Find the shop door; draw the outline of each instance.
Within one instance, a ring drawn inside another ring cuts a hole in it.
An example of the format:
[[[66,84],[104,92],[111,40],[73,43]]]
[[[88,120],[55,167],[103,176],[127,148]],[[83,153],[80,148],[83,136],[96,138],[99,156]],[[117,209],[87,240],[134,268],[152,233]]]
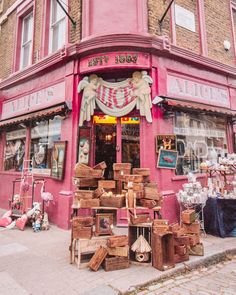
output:
[[[126,163],[131,163],[132,168],[136,168],[140,167],[140,141],[139,122],[139,118],[135,117],[126,117],[116,118],[105,115],[103,116],[94,116],[93,120],[94,124],[95,144],[95,164],[100,162],[105,161],[107,165],[107,168],[104,175],[106,179],[113,179],[113,163],[119,162]]]

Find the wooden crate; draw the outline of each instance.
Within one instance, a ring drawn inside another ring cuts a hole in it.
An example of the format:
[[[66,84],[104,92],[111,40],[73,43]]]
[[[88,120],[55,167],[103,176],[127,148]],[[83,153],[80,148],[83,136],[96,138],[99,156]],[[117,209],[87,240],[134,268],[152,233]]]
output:
[[[189,242],[190,246],[194,246],[200,243],[200,236],[197,234],[189,234],[187,235],[189,239]]]
[[[104,174],[104,170],[98,169],[94,169],[91,171],[91,175],[89,175],[93,178],[98,178],[96,179],[102,178]]]
[[[149,213],[139,213],[137,214],[136,215],[136,219],[134,215],[130,215],[130,220],[131,224],[136,225],[134,224],[149,223],[151,222],[151,218]]]
[[[182,211],[181,216],[182,223],[189,224],[193,223],[196,219],[196,215],[195,210],[189,209]]]
[[[142,183],[133,183],[133,189],[135,192],[138,191],[143,191],[144,189],[144,184]],[[124,189],[127,190],[128,188],[128,184],[126,183],[124,183]]]
[[[153,255],[152,259],[153,267],[157,268],[157,269],[162,271],[166,270],[175,266],[174,259],[174,243],[173,234],[170,232],[166,233],[164,233],[160,235],[158,234],[152,234],[152,251],[153,249],[152,255]]]
[[[181,256],[185,255],[187,253],[188,249],[189,248],[185,245],[176,245],[175,247],[174,245],[174,250],[175,254],[177,254]]]
[[[116,187],[116,182],[113,180],[99,180],[98,182],[98,186],[99,188],[110,189],[115,189]]]
[[[86,199],[81,199],[80,202],[80,208],[84,208],[99,207],[100,205],[100,200],[98,199],[90,199],[84,200]]]
[[[115,256],[124,257],[128,257],[129,255],[129,246],[127,245],[128,246],[118,247],[113,248],[115,247],[110,248],[112,247],[107,247],[108,253],[108,255]]]
[[[151,209],[157,206],[158,206],[158,202],[155,200],[141,199],[139,200],[142,207],[145,207]]]
[[[103,170],[107,168],[107,166],[104,160],[103,162],[101,162],[94,166],[93,169],[94,169],[97,170],[95,169]]]
[[[154,220],[153,221],[153,226],[156,227],[154,226],[164,225],[168,225],[169,221],[168,223],[168,220],[164,219],[156,219]]]
[[[99,187],[95,190],[94,191],[94,198],[99,198],[105,191],[103,188]]]
[[[76,190],[74,193],[75,197],[77,200],[86,199],[92,199],[94,195],[94,191],[88,190]]]
[[[100,205],[105,207],[109,207],[120,208],[125,206],[125,196],[114,196],[110,197],[106,196],[101,196],[100,199]]]
[[[150,176],[150,168],[133,168],[132,170],[133,174],[136,174],[144,176]]]
[[[136,199],[143,199],[144,197],[144,191],[135,191],[136,195]]]
[[[187,235],[183,235],[185,236],[175,237],[174,235],[174,244],[175,246],[180,245],[184,245],[188,246],[190,245],[189,238]]]
[[[75,165],[75,170],[74,168],[75,173],[75,177],[81,177],[79,178],[87,177],[91,177],[91,173],[93,170],[94,169],[84,164],[78,163]]]
[[[174,263],[180,263],[186,261],[190,260],[189,259],[189,251],[188,249],[185,255],[182,255],[174,254]]]
[[[134,182],[139,183],[143,182],[143,177],[142,175],[128,174],[130,175],[125,175],[124,180],[126,182]]]
[[[92,237],[92,227],[78,226],[74,227],[73,225],[72,230],[72,238],[75,239],[91,239]]]
[[[173,223],[169,225],[169,230],[172,232],[178,231],[180,228],[180,227],[179,223]]]
[[[128,257],[106,257],[102,265],[105,271],[112,271],[122,269],[129,268],[129,261]]]
[[[198,221],[196,221],[191,224],[182,224],[182,228],[184,228],[185,232],[191,234],[198,234],[199,236],[200,232],[200,222]]]
[[[75,185],[79,188],[92,187],[97,187],[98,185],[98,180],[93,178],[79,178],[73,177],[73,181],[74,185]]]
[[[162,196],[158,191],[157,188],[148,187],[144,187],[144,197],[147,199],[160,200]]]
[[[90,216],[79,217],[77,216],[75,217],[73,217],[72,222],[72,226],[92,226],[94,223],[94,218]]]
[[[113,176],[114,180],[120,181],[124,181],[125,180],[125,176],[130,174],[130,169],[124,169],[122,170],[114,170],[114,174]]]
[[[131,163],[114,163],[113,165],[113,169],[114,171],[121,170],[127,170],[131,171]]]
[[[97,271],[100,266],[107,255],[107,253],[108,253],[106,248],[101,246],[101,247],[98,248],[90,261],[88,265],[89,268],[94,271]]]
[[[107,241],[107,246],[112,248],[113,247],[120,247],[127,246],[128,244],[128,236],[124,235],[119,235],[121,236],[113,236],[108,238]]]
[[[160,234],[168,232],[169,228],[169,225],[168,224],[165,224],[161,225],[157,225],[153,226],[153,233],[156,234]]]

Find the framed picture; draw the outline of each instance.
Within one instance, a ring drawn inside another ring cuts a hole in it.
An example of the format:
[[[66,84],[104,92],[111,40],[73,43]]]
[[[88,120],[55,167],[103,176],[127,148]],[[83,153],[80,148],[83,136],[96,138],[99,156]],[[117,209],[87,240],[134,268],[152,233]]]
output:
[[[77,158],[78,163],[89,165],[90,155],[90,149],[91,141],[90,143],[91,133],[91,128],[89,127],[81,127],[79,128],[79,132],[78,151],[78,160]]]
[[[177,162],[178,156],[178,152],[176,151],[161,149],[160,149],[158,158],[157,163],[157,167],[159,168],[176,169]]]
[[[101,213],[96,215],[95,232],[96,236],[103,235],[112,235],[113,219],[113,214],[109,213]]]
[[[63,180],[64,177],[65,167],[66,150],[67,142],[65,141],[56,141],[53,146],[52,157],[51,173],[51,177],[52,177],[59,180]]]
[[[160,149],[171,150],[176,150],[176,136],[172,134],[173,135],[157,135],[156,138],[156,153],[159,153]]]

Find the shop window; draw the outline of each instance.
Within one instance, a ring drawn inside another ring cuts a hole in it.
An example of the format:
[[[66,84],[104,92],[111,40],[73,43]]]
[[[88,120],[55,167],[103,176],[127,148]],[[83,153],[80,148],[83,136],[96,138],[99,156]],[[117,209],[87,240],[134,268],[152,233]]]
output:
[[[35,122],[31,129],[31,137],[30,158],[32,161],[32,166],[35,173],[42,173],[50,175],[51,169],[51,158],[53,146],[54,141],[57,141],[61,139],[61,119],[57,117],[53,119],[45,120],[46,121]],[[41,169],[38,171],[36,170]]]
[[[57,2],[56,0],[51,0],[50,5],[50,24],[49,45],[49,53],[52,53],[61,48],[65,45],[66,41],[66,15],[65,13]],[[60,3],[66,8],[65,2],[61,1]]]
[[[21,40],[20,59],[20,68],[22,69],[31,64],[32,60],[32,49],[33,29],[33,13],[30,13],[22,19],[22,29]]]
[[[7,171],[21,171],[23,166],[23,162],[25,153],[26,133],[26,128],[22,128],[22,126],[17,126],[19,127],[15,127],[12,131],[6,132],[6,143],[4,151],[4,170]]]
[[[217,162],[219,157],[225,156],[227,152],[226,125],[225,118],[211,115],[177,112],[175,114],[175,121],[174,132],[176,136],[178,155],[178,160],[176,172],[177,175],[185,175],[190,172],[194,172],[198,173],[201,172],[200,167],[201,162],[208,160],[213,163]]]

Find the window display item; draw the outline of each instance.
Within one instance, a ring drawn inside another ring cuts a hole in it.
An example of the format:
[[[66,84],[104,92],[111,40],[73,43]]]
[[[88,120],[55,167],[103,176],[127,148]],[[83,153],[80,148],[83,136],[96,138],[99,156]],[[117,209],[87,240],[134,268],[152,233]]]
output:
[[[27,222],[28,218],[26,214],[24,214],[16,220],[16,227],[21,230],[23,231]]]
[[[112,235],[113,221],[113,214],[107,213],[96,214],[95,232],[96,237],[97,236],[102,235]]]

